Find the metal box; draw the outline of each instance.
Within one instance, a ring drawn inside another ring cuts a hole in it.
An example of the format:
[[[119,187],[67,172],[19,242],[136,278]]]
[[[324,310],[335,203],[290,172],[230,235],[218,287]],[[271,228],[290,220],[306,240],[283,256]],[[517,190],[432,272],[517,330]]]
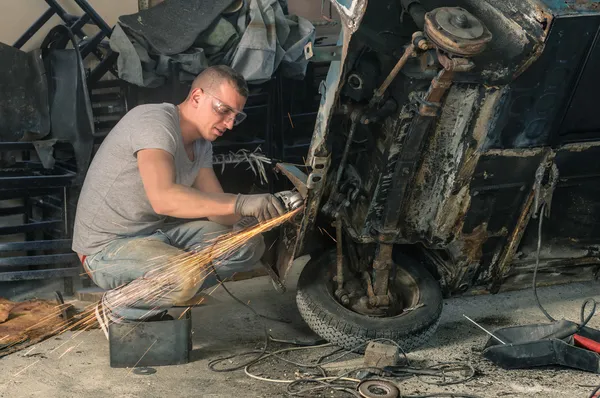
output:
[[[182,319],[151,322],[139,322],[123,324],[110,324],[109,332],[110,366],[114,368],[156,366],[176,365],[188,363],[192,346],[191,331],[191,311],[187,311]]]

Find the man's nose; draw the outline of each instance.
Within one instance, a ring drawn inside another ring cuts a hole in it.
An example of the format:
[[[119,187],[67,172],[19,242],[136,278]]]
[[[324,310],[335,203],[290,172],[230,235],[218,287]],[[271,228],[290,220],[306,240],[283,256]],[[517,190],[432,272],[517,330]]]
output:
[[[232,130],[234,125],[234,121],[233,118],[227,118],[225,121],[225,126],[230,130]]]

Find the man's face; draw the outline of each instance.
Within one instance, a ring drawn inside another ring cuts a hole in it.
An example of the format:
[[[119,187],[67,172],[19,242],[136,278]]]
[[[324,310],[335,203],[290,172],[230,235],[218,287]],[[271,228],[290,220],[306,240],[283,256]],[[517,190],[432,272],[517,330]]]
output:
[[[192,102],[195,108],[195,112],[193,116],[193,122],[197,129],[200,136],[207,141],[213,141],[224,134],[227,130],[231,130],[234,126],[234,122],[237,113],[243,110],[246,101],[229,82],[224,82],[219,85],[213,85],[213,87],[196,89],[192,94]]]

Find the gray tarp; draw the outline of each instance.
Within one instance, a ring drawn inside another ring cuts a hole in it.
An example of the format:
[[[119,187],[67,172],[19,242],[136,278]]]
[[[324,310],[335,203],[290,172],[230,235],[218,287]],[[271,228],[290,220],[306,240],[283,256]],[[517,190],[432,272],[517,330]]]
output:
[[[302,17],[285,15],[278,0],[246,0],[241,10],[234,16],[226,16],[219,14],[231,1],[223,1],[218,8],[208,0],[167,0],[162,8],[156,7],[131,15],[121,17],[110,38],[110,47],[119,54],[118,63],[119,78],[139,86],[150,87],[160,86],[169,75],[169,64],[173,62],[179,64],[181,80],[191,80],[207,66],[218,64],[228,64],[244,75],[248,82],[260,83],[270,79],[278,67],[286,77],[304,78],[307,62],[304,57],[303,49],[306,44],[314,41],[315,33],[314,26]],[[207,1],[211,4],[209,12],[203,6]],[[175,16],[180,19],[180,24],[174,21]]]

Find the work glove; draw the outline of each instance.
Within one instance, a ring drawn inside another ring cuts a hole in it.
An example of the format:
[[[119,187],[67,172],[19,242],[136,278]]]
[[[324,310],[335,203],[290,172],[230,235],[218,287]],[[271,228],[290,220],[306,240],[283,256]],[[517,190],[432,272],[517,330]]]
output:
[[[255,217],[259,222],[263,222],[286,213],[286,209],[278,198],[271,194],[265,194],[243,195],[239,194],[235,204],[235,213],[244,216],[248,216]]]

